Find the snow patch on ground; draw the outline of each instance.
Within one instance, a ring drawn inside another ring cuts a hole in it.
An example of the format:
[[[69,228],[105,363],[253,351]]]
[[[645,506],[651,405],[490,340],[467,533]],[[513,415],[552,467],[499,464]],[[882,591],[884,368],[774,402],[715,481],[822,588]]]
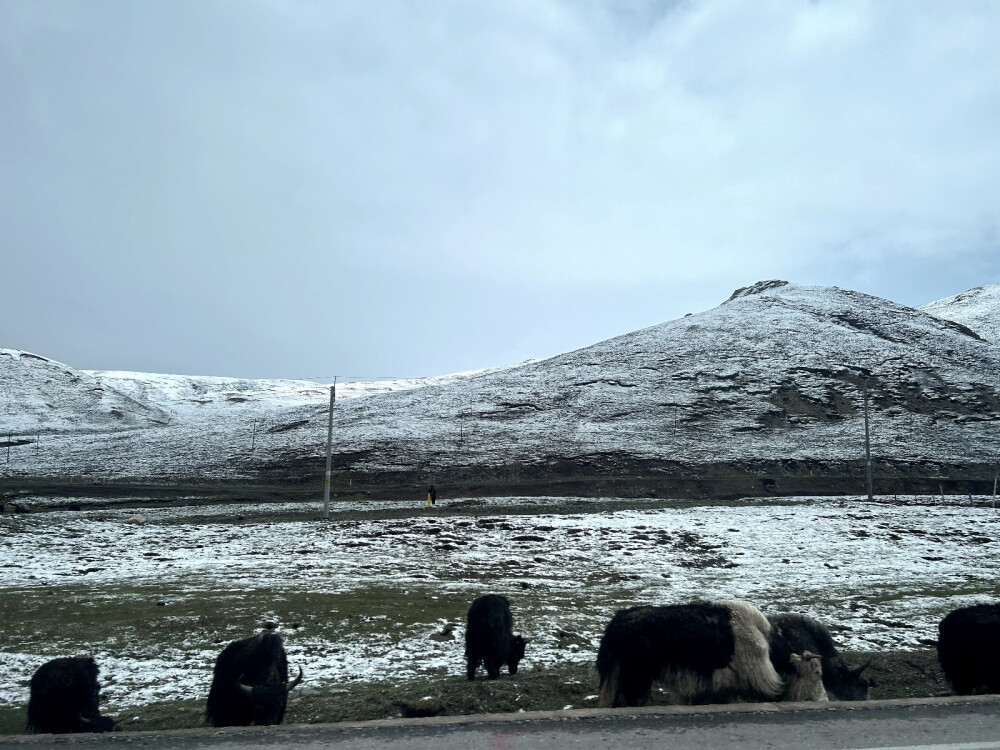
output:
[[[1000,511],[985,505],[939,505],[931,498],[900,498],[890,504],[845,497],[819,500],[798,498],[783,504],[622,510],[564,514],[507,515],[502,510],[514,500],[490,500],[497,514],[438,518],[430,514],[388,520],[267,522],[276,505],[144,509],[147,524],[128,524],[123,510],[97,510],[0,517],[0,564],[4,589],[31,590],[68,583],[88,587],[100,607],[127,606],[129,587],[154,585],[208,595],[258,591],[337,592],[363,599],[372,586],[431,591],[460,603],[450,617],[406,625],[388,616],[373,619],[363,634],[338,638],[336,614],[316,611],[293,630],[281,624],[293,669],[301,663],[312,686],[334,686],[355,681],[390,681],[401,675],[462,674],[465,608],[485,585],[510,597],[519,631],[532,639],[525,663],[592,662],[603,628],[616,609],[640,603],[670,603],[719,598],[746,600],[768,612],[801,611],[830,625],[843,648],[866,650],[911,648],[936,635],[936,625],[948,610],[993,595],[1000,570]],[[108,710],[114,712],[160,699],[205,697],[218,647],[192,637],[179,644],[127,644],[111,639],[96,645]],[[10,633],[0,648],[9,678],[0,687],[0,706],[25,703],[30,675],[45,659],[78,652],[68,631],[59,654],[27,633]],[[450,624],[454,640],[431,638]],[[255,522],[234,523],[223,516],[234,512]],[[295,557],[273,551],[287,551],[294,539]],[[539,606],[518,607],[529,598]]]

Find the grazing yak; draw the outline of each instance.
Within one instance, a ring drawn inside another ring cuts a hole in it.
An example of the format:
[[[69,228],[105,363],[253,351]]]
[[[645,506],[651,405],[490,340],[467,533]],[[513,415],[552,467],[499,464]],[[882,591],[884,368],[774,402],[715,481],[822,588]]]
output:
[[[777,672],[786,680],[797,672],[790,658],[792,653],[801,654],[807,650],[822,657],[823,684],[828,695],[832,700],[847,701],[867,700],[870,688],[874,683],[862,674],[870,665],[870,661],[859,667],[851,667],[840,656],[827,628],[817,621],[802,614],[784,613],[767,616],[771,625],[770,648],[770,658]]]
[[[788,677],[784,700],[803,702],[821,702],[829,700],[823,682],[822,656],[805,650],[801,655],[794,653],[790,654],[790,660],[795,672]]]
[[[99,669],[93,657],[68,657],[54,659],[45,663],[35,672],[30,681],[30,695],[27,714],[27,727],[29,731],[43,733],[105,732],[113,731],[115,722],[110,718],[101,716],[98,708],[99,690],[97,679]]]
[[[955,692],[961,695],[985,693],[1000,693],[1000,604],[981,604],[952,610],[939,624],[938,657],[945,675]]]
[[[486,669],[489,679],[497,679],[501,665],[506,664],[511,675],[516,674],[519,661],[523,658],[527,641],[520,635],[513,635],[513,620],[508,600],[501,595],[489,594],[476,598],[468,610],[465,640],[465,652],[468,680],[474,680],[478,665],[482,662]]]
[[[275,633],[265,632],[247,639],[232,642],[222,651],[217,659],[207,703],[206,720],[215,727],[280,724],[284,717],[288,694],[301,682],[303,675],[301,667],[295,680],[289,683],[287,659],[280,636]]]
[[[760,700],[777,699],[785,686],[770,661],[768,640],[770,625],[761,612],[749,604],[729,601],[717,601],[667,606],[639,606],[617,611],[605,631],[598,650],[597,667],[600,676],[599,705],[605,707],[642,705],[648,702],[652,681],[663,681],[673,703],[725,702],[739,696]]]

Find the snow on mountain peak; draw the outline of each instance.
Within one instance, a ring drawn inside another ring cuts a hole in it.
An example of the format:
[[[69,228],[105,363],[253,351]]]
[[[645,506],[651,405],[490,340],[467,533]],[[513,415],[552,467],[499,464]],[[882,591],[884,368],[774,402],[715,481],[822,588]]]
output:
[[[983,285],[950,297],[944,298],[922,305],[918,309],[936,317],[960,324],[973,331],[981,338],[994,344],[1000,344],[1000,285]]]
[[[749,286],[740,288],[734,291],[727,301],[730,301],[742,297],[757,295],[769,290],[787,286],[789,282],[782,280],[763,280]]]

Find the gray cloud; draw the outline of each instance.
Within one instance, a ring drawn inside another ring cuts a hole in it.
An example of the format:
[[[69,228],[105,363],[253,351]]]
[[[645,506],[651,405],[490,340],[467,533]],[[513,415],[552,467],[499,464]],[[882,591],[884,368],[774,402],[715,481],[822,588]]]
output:
[[[997,196],[1000,192],[1000,7],[987,3],[838,2],[526,3],[28,3],[0,0],[0,84],[8,104],[0,124],[0,242],[7,312],[0,324],[0,345],[29,349],[83,367],[262,376],[438,373],[546,356],[717,304],[734,288],[767,277],[845,286],[916,304],[1000,279]]]

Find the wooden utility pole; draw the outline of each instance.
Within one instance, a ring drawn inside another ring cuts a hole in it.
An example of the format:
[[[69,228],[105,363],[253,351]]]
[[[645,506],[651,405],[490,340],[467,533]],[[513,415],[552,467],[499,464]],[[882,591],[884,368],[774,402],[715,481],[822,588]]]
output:
[[[251,448],[251,455],[254,451],[255,447],[255,443],[256,425],[257,421],[256,417],[253,421],[252,441]]]
[[[335,395],[336,375],[335,380],[330,390],[330,401],[328,423],[328,433],[326,457],[324,496],[324,520],[329,520],[329,506],[331,475],[332,453],[332,435],[333,409],[335,401]]]
[[[869,418],[868,405],[867,378],[863,382],[864,413],[865,431],[866,476],[867,497],[869,501],[873,501],[872,478],[872,464],[870,446]]]

